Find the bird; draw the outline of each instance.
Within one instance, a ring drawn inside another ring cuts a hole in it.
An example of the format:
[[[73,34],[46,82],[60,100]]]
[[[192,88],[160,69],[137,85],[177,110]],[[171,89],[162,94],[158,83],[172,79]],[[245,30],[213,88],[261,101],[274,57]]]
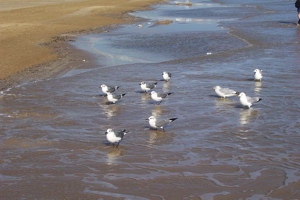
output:
[[[129,132],[125,130],[125,129],[121,131],[117,132],[114,132],[110,127],[105,133],[107,140],[114,145],[116,143],[117,143],[116,148],[118,147],[121,140],[123,139],[124,135],[125,135]]]
[[[169,81],[171,78],[172,74],[165,71],[163,73],[162,72],[163,78],[165,81]]]
[[[150,124],[151,128],[157,129],[161,129],[164,130],[164,127],[170,123],[176,120],[178,118],[163,119],[159,120],[155,118],[157,117],[151,116],[147,119],[145,119],[149,121],[149,126]]]
[[[240,98],[240,102],[243,106],[243,107],[247,106],[249,108],[251,107],[252,103],[258,102],[262,100],[261,98],[257,97],[251,97],[245,96],[247,95],[243,92],[242,92],[238,95]]]
[[[168,93],[158,93],[154,91],[151,91],[150,95],[151,93],[151,98],[157,102],[157,104],[160,104],[161,103],[163,99],[172,94],[172,92]]]
[[[157,83],[158,82],[150,83],[142,82],[139,84],[141,88],[144,92],[148,92],[150,90],[154,89],[156,87]]]
[[[126,95],[126,93],[122,94],[119,94],[107,93],[107,97],[108,101],[114,104],[122,98],[122,97]]]
[[[263,77],[262,74],[262,70],[256,69],[252,72],[254,72],[254,81],[261,81],[262,77]]]
[[[222,88],[219,86],[215,86],[214,89],[217,95],[223,98],[229,97],[237,95],[237,92],[231,89],[227,88]]]
[[[104,84],[103,84],[99,87],[101,87],[103,93],[107,94],[108,93],[112,93],[116,91],[119,87],[120,86],[111,86]]]

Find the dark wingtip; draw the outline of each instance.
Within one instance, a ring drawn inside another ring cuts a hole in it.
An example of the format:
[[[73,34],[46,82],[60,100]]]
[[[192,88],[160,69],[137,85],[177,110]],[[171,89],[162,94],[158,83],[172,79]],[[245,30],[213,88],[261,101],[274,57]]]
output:
[[[176,120],[177,119],[179,118],[171,118],[170,121],[172,122]]]
[[[168,93],[166,94],[169,95],[173,94],[173,92],[172,92]]]
[[[158,82],[153,83],[156,85],[157,85]]]
[[[124,96],[127,94],[125,93],[123,94],[121,95]]]
[[[259,98],[257,102],[261,101],[262,99],[263,98]]]

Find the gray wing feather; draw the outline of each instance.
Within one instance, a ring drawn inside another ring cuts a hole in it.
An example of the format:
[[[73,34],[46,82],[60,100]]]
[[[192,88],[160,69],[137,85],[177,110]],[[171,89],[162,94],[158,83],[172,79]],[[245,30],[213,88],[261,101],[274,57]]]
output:
[[[220,91],[221,92],[225,94],[236,94],[236,91],[233,90],[228,88],[221,88]]]
[[[119,94],[112,94],[112,97],[115,99],[120,99],[121,97],[121,95]]]
[[[116,137],[120,137],[123,138],[125,134],[124,135],[124,131],[119,131],[121,132],[117,132],[115,133]]]
[[[160,94],[157,94],[158,97],[164,98],[168,96],[168,94],[164,93]]]
[[[110,93],[114,92],[114,90],[115,92],[117,88],[118,90],[119,86],[107,86],[107,91]]]
[[[107,91],[111,93],[115,91],[115,87],[109,86],[107,86]]]
[[[247,95],[247,101],[251,103],[257,102],[260,101],[260,98],[256,97],[248,97]]]
[[[152,83],[147,83],[146,86],[148,88],[152,89],[156,86]]]
[[[163,119],[165,120],[157,120],[155,124],[156,124],[157,127],[162,127],[169,123],[169,120]]]

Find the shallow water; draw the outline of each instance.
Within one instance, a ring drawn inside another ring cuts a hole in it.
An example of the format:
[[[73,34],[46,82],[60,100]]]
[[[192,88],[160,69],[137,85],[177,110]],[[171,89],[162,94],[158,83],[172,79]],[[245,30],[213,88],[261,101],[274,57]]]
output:
[[[89,51],[99,62],[98,66],[73,70],[59,77],[44,81],[25,84],[3,92],[0,97],[0,117],[1,157],[0,161],[1,199],[147,199],[298,199],[300,182],[300,126],[299,75],[300,29],[295,26],[296,13],[292,3],[279,0],[273,1],[251,1],[246,5],[224,0],[219,3],[199,0],[191,6],[178,6],[172,1],[166,5],[156,6],[154,10],[133,13],[139,17],[149,18],[139,29],[138,24],[123,26],[105,33],[78,38],[74,45],[78,48]],[[219,99],[212,88],[217,85],[231,88],[251,96],[258,96],[264,99],[249,109],[242,108],[237,97]],[[148,95],[141,92],[138,84],[142,81],[158,81],[155,91],[174,92],[158,106]],[[126,93],[125,97],[115,105],[108,104],[99,87],[102,83],[121,86],[117,93]],[[111,147],[104,134],[107,128],[130,130],[118,148]],[[163,130],[150,130],[146,119],[151,115],[178,119]],[[255,67],[263,70],[263,82],[253,82],[252,77]],[[174,74],[169,82],[161,82],[163,70]],[[169,20],[174,21],[166,25],[154,24],[158,21]]]

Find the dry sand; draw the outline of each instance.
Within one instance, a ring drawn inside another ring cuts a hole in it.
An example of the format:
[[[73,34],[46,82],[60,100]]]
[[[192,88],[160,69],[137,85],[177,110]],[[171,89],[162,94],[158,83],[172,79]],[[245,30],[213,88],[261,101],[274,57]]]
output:
[[[39,78],[47,78],[69,67],[70,63],[70,59],[65,59],[69,54],[69,50],[67,46],[60,46],[66,42],[73,39],[72,37],[80,34],[95,31],[101,31],[101,27],[107,27],[113,25],[132,22],[133,18],[125,14],[135,10],[142,10],[152,4],[162,2],[162,0],[63,0],[49,0],[45,1],[35,0],[0,0],[0,83],[0,91],[17,84]]]

